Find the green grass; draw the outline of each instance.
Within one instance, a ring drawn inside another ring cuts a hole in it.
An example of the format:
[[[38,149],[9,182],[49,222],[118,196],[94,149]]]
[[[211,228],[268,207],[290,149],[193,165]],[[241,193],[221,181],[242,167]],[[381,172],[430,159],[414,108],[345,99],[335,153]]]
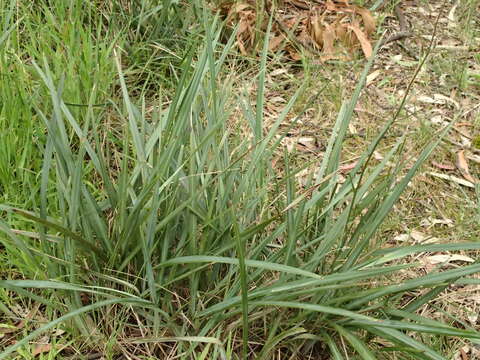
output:
[[[280,125],[294,112],[293,127],[316,98],[305,95],[305,87],[298,87],[272,125],[266,126],[264,111],[269,56],[264,46],[255,77],[256,97],[238,91],[235,74],[238,59],[232,49],[234,39],[221,43],[221,22],[201,7],[163,1],[163,8],[145,0],[132,11],[120,4],[75,1],[48,6],[48,2],[23,5],[2,2],[3,26],[2,70],[0,128],[6,151],[1,159],[2,215],[0,222],[2,323],[14,326],[19,315],[10,311],[16,302],[28,309],[38,307],[47,321],[30,320],[16,343],[6,342],[0,359],[32,359],[33,341],[42,336],[68,347],[60,356],[55,348],[44,359],[100,351],[109,359],[123,352],[149,359],[171,356],[188,359],[286,358],[305,359],[322,351],[335,359],[362,358],[442,359],[452,357],[451,349],[442,345],[446,337],[479,343],[479,332],[454,320],[446,324],[420,315],[417,310],[435,299],[448,285],[467,280],[480,271],[479,262],[446,270],[440,266],[427,274],[399,281],[398,273],[418,267],[410,256],[424,252],[478,250],[479,242],[434,244],[390,248],[375,236],[413,177],[449,130],[445,128],[419,152],[413,165],[404,156],[405,137],[399,137],[380,162],[371,162],[374,151],[383,141],[397,115],[391,118],[363,152],[344,182],[340,181],[339,168],[350,123],[373,58],[366,66],[350,99],[343,101],[318,168],[306,187],[299,186],[294,176],[309,164],[298,164],[290,153],[283,151],[281,177],[271,161],[282,150]]]

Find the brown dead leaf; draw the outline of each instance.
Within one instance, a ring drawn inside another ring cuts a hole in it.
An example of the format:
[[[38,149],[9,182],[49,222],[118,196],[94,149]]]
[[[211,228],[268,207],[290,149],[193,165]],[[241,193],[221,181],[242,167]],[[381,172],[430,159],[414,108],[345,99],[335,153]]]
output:
[[[16,332],[24,327],[25,323],[23,320],[17,323],[18,324],[12,325],[0,324],[0,335],[4,334],[8,334]]]
[[[375,20],[371,13],[368,9],[359,7],[354,7],[357,13],[359,13],[362,17],[366,35],[370,35],[374,32],[376,27]]]
[[[288,51],[289,56],[292,60],[296,61],[300,61],[302,58],[302,57],[297,51],[292,48],[289,48]]]
[[[355,49],[356,49],[359,42],[357,38],[354,34],[352,30],[348,28],[348,24],[338,24],[336,28],[337,37],[352,54]]]
[[[362,46],[363,53],[367,56],[371,55],[371,45],[368,38],[376,29],[375,19],[370,11],[365,8],[350,4],[352,2],[345,0],[327,0],[323,1],[301,0],[287,0],[279,2],[276,7],[275,22],[272,27],[269,50],[275,52],[287,38],[306,47],[310,54],[315,53],[316,47],[321,50],[320,61],[325,61],[331,59],[342,59],[349,60],[345,50],[352,52]],[[266,30],[267,24],[264,16],[258,16],[254,0],[241,0],[233,2],[224,1],[218,9],[230,28],[237,28],[237,41],[238,51],[245,55],[258,50],[254,45],[258,35],[256,29]],[[300,55],[288,41],[285,45],[285,56],[294,60],[300,60]],[[261,24],[255,24],[259,19],[263,20]],[[342,42],[343,47],[338,46]]]
[[[361,29],[356,25],[348,25],[348,28],[352,30],[356,36],[360,43],[363,52],[366,58],[369,58],[372,54],[372,46],[365,33],[363,33]]]
[[[48,343],[44,344],[35,344],[32,351],[32,356],[36,356],[45,353],[50,352],[52,348],[52,344]]]
[[[250,5],[246,3],[237,3],[229,10],[228,15],[226,20],[227,22],[231,20],[231,18],[237,15],[243,11],[250,7]]]
[[[329,24],[325,24],[325,30],[324,30],[322,35],[323,43],[323,51],[326,55],[330,55],[334,53],[335,29]]]
[[[324,32],[321,25],[321,19],[319,16],[315,16],[311,19],[311,23],[312,37],[317,44],[321,47],[323,46],[323,32]]]
[[[283,41],[285,38],[283,34],[279,34],[279,35],[273,37],[269,42],[269,51],[273,51],[277,50],[279,46]]]
[[[456,163],[457,167],[464,178],[470,182],[475,184],[476,180],[471,176],[469,169],[468,163],[465,157],[465,150],[462,150],[457,153],[457,161]]]
[[[357,161],[354,161],[354,162],[340,166],[339,171],[342,173],[347,173],[354,169],[357,164]]]

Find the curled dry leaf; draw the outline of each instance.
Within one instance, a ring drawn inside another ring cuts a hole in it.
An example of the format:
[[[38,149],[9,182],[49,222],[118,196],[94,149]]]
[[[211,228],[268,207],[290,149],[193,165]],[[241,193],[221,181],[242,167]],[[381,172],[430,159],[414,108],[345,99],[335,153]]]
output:
[[[354,7],[356,12],[358,12],[362,17],[365,30],[366,34],[370,35],[374,32],[376,27],[375,20],[370,11],[367,9],[359,7]]]
[[[300,59],[296,45],[302,46],[310,53],[317,53],[317,47],[321,51],[320,61],[346,58],[346,54],[338,54],[339,51],[347,50],[351,52],[356,51],[360,46],[367,57],[371,55],[371,45],[368,38],[375,32],[376,26],[375,19],[370,11],[365,8],[353,5],[345,0],[330,0],[322,1],[300,0],[288,0],[280,2],[274,7],[268,1],[265,11],[274,18],[271,30],[271,37],[269,47],[270,52],[277,50],[281,43],[285,42],[285,55],[295,60]],[[233,2],[226,0],[217,8],[224,18],[230,29],[237,27],[237,45],[241,53],[245,54],[259,49],[254,44],[257,35],[255,29],[265,29],[269,16],[257,16],[256,11],[257,7],[255,0],[245,0],[238,2]],[[337,39],[344,47],[337,47]],[[263,20],[262,24],[255,24],[259,19]]]
[[[465,150],[462,150],[457,153],[457,164],[456,162],[457,167],[464,178],[469,181],[473,183],[477,182],[472,176],[470,173],[468,163],[465,157]]]
[[[372,46],[366,34],[362,32],[362,30],[356,25],[349,25],[348,28],[352,30],[356,36],[360,43],[363,52],[366,58],[368,58],[372,55],[373,49],[372,51]]]

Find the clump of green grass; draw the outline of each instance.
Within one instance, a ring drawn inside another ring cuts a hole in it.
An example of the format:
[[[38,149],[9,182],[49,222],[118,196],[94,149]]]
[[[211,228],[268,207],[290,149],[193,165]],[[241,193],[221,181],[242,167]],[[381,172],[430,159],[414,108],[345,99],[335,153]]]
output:
[[[39,188],[37,174],[42,165],[37,155],[45,143],[45,129],[38,119],[38,113],[33,104],[43,111],[51,108],[51,103],[39,76],[32,65],[32,61],[41,62],[46,59],[64,100],[79,123],[83,124],[84,109],[94,103],[93,110],[98,117],[112,107],[110,101],[118,102],[118,96],[115,64],[111,61],[114,47],[119,48],[123,55],[126,80],[132,93],[143,94],[162,90],[166,92],[175,85],[177,68],[188,49],[192,50],[195,28],[192,24],[193,12],[185,10],[184,5],[172,0],[154,1],[142,0],[135,5],[124,1],[88,1],[78,0],[53,2],[45,0],[29,2],[3,1],[0,6],[0,128],[3,149],[0,154],[0,195],[6,202],[22,204],[25,195],[15,190],[22,186],[27,187],[32,191],[26,202],[27,207],[35,207]]]
[[[349,358],[355,352],[361,359],[377,359],[392,353],[402,358],[443,359],[448,353],[427,344],[442,335],[479,341],[480,335],[472,329],[454,327],[419,316],[416,311],[451,284],[480,270],[480,263],[444,271],[440,268],[425,275],[399,283],[390,280],[394,273],[417,265],[408,261],[410,255],[424,251],[479,249],[479,244],[431,244],[380,250],[372,244],[373,237],[414,175],[448,129],[424,149],[411,169],[404,169],[401,155],[402,137],[378,165],[369,167],[369,160],[391,124],[391,120],[362,155],[344,183],[339,182],[339,165],[349,122],[373,58],[369,61],[350,100],[343,103],[319,170],[312,175],[307,189],[296,184],[295,175],[303,169],[293,167],[286,153],[284,178],[279,179],[270,162],[280,143],[276,131],[296,102],[301,90],[292,97],[273,126],[266,131],[263,122],[264,94],[267,45],[263,51],[258,76],[257,99],[254,105],[239,96],[244,119],[250,126],[251,137],[238,136],[230,127],[232,90],[221,72],[234,40],[223,46],[219,42],[221,31],[204,13],[204,41],[199,54],[192,53],[183,60],[176,90],[167,107],[157,106],[147,116],[144,97],[137,102],[132,100],[125,76],[121,52],[113,54],[123,100],[113,108],[121,126],[113,135],[115,146],[105,147],[101,135],[102,119],[94,110],[95,98],[91,95],[76,115],[66,103],[63,92],[47,59],[33,65],[49,94],[51,109],[43,110],[37,105],[38,116],[47,130],[38,182],[40,196],[37,208],[24,209],[3,204],[0,209],[18,224],[30,225],[35,230],[25,233],[0,220],[1,242],[9,256],[30,280],[2,280],[0,286],[58,310],[59,316],[0,353],[2,360],[43,332],[67,322],[93,343],[106,342],[112,329],[142,329],[142,336],[131,335],[130,344],[144,344],[154,356],[162,356],[161,344],[176,343],[175,354],[181,358],[232,359],[242,357],[272,358],[274,352],[282,351],[287,356],[303,358],[316,351],[328,352],[333,359]],[[386,165],[396,160],[397,166],[392,170]],[[411,296],[422,289],[422,296]]]

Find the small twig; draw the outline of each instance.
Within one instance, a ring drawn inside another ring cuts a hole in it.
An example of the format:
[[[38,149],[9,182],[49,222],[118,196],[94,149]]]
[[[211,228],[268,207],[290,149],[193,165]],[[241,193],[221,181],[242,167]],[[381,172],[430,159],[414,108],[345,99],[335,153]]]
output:
[[[310,7],[306,4],[300,1],[296,0],[290,0],[291,3],[295,6],[302,9],[306,10],[310,10]]]
[[[391,35],[387,38],[383,40],[380,46],[382,47],[391,42],[402,40],[413,35],[410,30],[409,27],[407,20],[400,7],[400,2],[395,5],[394,10],[395,15],[397,18],[399,22],[400,27],[400,31],[397,32]]]
[[[479,107],[480,107],[480,103],[477,104],[470,109],[464,112],[460,117],[463,118],[465,117],[470,113],[475,110]]]
[[[400,6],[400,2],[396,4],[394,8],[394,12],[399,22],[400,28],[400,32],[407,32],[409,27],[405,16],[401,10]]]

